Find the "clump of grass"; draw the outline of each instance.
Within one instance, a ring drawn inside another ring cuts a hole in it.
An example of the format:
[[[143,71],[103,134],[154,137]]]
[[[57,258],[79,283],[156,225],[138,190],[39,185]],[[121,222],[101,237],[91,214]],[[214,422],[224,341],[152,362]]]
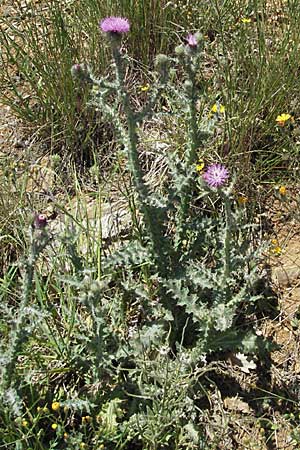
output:
[[[75,86],[69,69],[75,61],[89,61],[97,72],[104,70],[108,62],[108,55],[103,45],[103,39],[99,30],[99,17],[106,16],[118,11],[128,16],[134,26],[132,46],[135,61],[148,60],[153,54],[153,49],[167,48],[170,44],[166,26],[174,16],[171,9],[156,1],[146,2],[138,1],[134,5],[130,2],[96,2],[92,0],[73,3],[64,6],[56,0],[48,0],[41,5],[16,2],[1,19],[0,25],[1,61],[1,84],[4,88],[1,92],[1,101],[10,107],[13,112],[27,123],[40,131],[41,136],[51,150],[60,154],[66,160],[72,157],[75,161],[86,165],[90,164],[94,148],[100,148],[103,142],[111,140],[107,125],[103,123],[101,116],[87,107],[87,90],[82,86]]]
[[[198,4],[186,0],[173,2],[181,22],[188,29],[200,30],[205,38],[205,52],[203,56],[204,63],[202,72],[198,74],[198,80],[212,106],[216,102],[225,106],[225,127],[220,127],[215,134],[215,140],[211,141],[211,151],[223,156],[229,156],[233,164],[244,168],[244,186],[252,196],[255,189],[255,183],[263,181],[271,182],[278,181],[287,173],[294,178],[297,173],[299,154],[298,138],[299,126],[297,105],[299,99],[297,69],[298,65],[297,58],[299,43],[299,14],[293,2],[280,3],[259,1],[250,3],[235,1],[222,3],[215,1]],[[278,126],[277,117],[285,112],[291,115],[291,120],[282,127]]]
[[[21,175],[24,171],[24,164],[8,156],[4,156],[1,161],[0,168],[1,179],[0,184],[0,205],[2,213],[0,221],[1,250],[0,263],[0,276],[3,277],[7,270],[10,270],[14,265],[26,247],[26,241],[24,238],[24,226],[26,214],[26,210],[29,206],[26,197],[25,187],[26,183],[25,179]]]
[[[234,163],[238,160],[256,181],[281,177],[285,170],[294,173],[299,155],[299,150],[296,143],[298,123],[287,123],[285,127],[278,127],[277,117],[283,113],[288,113],[297,118],[298,112],[296,106],[298,96],[296,71],[297,61],[295,50],[300,43],[291,46],[291,36],[298,33],[298,24],[294,17],[299,13],[294,10],[294,4],[281,5],[281,19],[276,22],[276,8],[270,5],[265,9],[265,2],[256,2],[246,7],[238,6],[235,13],[229,14],[228,8],[213,1],[211,6],[215,20],[215,34],[211,44],[214,49],[217,65],[214,72],[215,78],[214,85],[219,84],[219,95],[226,107],[226,126],[219,146],[220,152],[225,151],[231,156]],[[245,184],[250,184],[248,179]]]

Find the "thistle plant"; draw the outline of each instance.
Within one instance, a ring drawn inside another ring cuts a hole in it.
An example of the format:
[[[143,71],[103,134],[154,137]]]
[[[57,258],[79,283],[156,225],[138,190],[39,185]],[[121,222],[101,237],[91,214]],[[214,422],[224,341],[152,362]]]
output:
[[[197,150],[201,142],[201,135],[197,120],[197,116],[196,103],[198,99],[198,94],[196,86],[196,75],[200,68],[201,34],[189,34],[187,38],[187,46],[181,45],[175,49],[179,62],[185,70],[186,78],[184,85],[184,89],[183,100],[186,105],[188,113],[187,117],[188,131],[186,149],[182,166],[182,174],[184,178],[182,181],[179,193],[180,201],[180,205],[176,229],[175,245],[177,248],[181,241],[185,239],[185,224],[187,217],[192,194],[193,176],[191,169],[197,162]]]
[[[92,75],[87,73],[87,68],[83,65],[77,65],[72,67],[72,73],[79,79],[95,85],[98,89],[93,103],[105,113],[108,118],[114,122],[121,141],[128,156],[128,166],[132,176],[134,185],[138,198],[141,211],[149,237],[154,257],[158,266],[163,271],[162,259],[166,254],[162,245],[163,237],[163,227],[161,222],[158,218],[154,222],[153,217],[157,210],[150,202],[150,193],[143,179],[143,173],[138,156],[138,142],[137,127],[146,117],[150,117],[153,113],[153,109],[159,97],[160,93],[166,84],[168,73],[166,67],[168,60],[162,55],[157,61],[157,65],[160,66],[160,72],[161,76],[157,87],[149,103],[142,111],[136,112],[132,109],[128,92],[125,86],[124,79],[124,65],[127,59],[122,56],[120,50],[122,35],[130,30],[130,25],[127,19],[116,17],[111,17],[103,20],[100,25],[101,30],[105,33],[111,47],[114,60],[115,76],[115,81],[112,83],[104,79],[98,80],[94,79]],[[126,119],[126,125],[124,125],[116,113],[116,109],[111,106],[108,98],[111,94],[115,95],[118,101],[122,105]]]
[[[77,64],[72,67],[72,75],[91,92],[91,102],[115,127],[121,150],[125,153],[133,194],[130,199],[138,209],[130,238],[114,246],[100,240],[102,231],[92,227],[87,215],[76,213],[71,227],[54,235],[60,246],[53,245],[47,257],[47,275],[35,262],[50,240],[45,216],[37,215],[31,230],[28,256],[14,275],[10,290],[3,286],[7,299],[11,293],[20,293],[18,307],[11,310],[9,305],[11,331],[2,337],[7,350],[3,351],[1,388],[0,433],[5,445],[20,448],[106,448],[147,450],[217,448],[218,444],[212,441],[211,432],[205,432],[205,416],[212,417],[210,400],[210,411],[202,411],[216,378],[204,375],[220,368],[219,360],[224,358],[224,351],[252,353],[265,349],[265,343],[251,326],[250,314],[255,313],[260,249],[256,250],[251,240],[252,227],[247,223],[245,196],[239,204],[235,195],[235,181],[240,175],[223,159],[215,160],[206,150],[208,136],[204,113],[199,113],[198,102],[205,104],[204,85],[200,85],[202,50],[201,34],[188,34],[184,42],[176,48],[174,58],[159,54],[155,60],[156,82],[142,94],[148,97],[141,109],[134,109],[125,74],[130,61],[123,52],[123,36],[130,31],[130,22],[124,17],[110,17],[101,21],[100,26],[112,51],[114,77],[95,78],[87,64]],[[158,190],[145,183],[145,170],[139,154],[142,146],[140,129],[146,121],[161,113],[161,101],[167,98],[175,103],[180,115],[181,148],[168,155],[168,178]],[[225,111],[223,105],[217,103],[212,110],[216,115]],[[212,163],[203,167],[197,158],[203,156]],[[79,240],[83,232],[88,242],[84,250]],[[218,433],[224,431],[218,415],[216,422]],[[287,192],[282,185],[278,192],[283,198]],[[61,207],[66,216],[71,217],[71,212]],[[177,67],[181,73],[174,83]],[[226,421],[231,412],[223,416]]]
[[[128,167],[133,179],[134,187],[137,194],[140,208],[148,235],[153,255],[160,274],[166,275],[168,264],[163,259],[168,261],[177,244],[173,247],[168,240],[164,223],[166,219],[166,202],[151,193],[144,181],[144,173],[139,161],[138,148],[138,127],[147,119],[154,115],[154,110],[159,101],[161,92],[166,88],[169,77],[170,59],[165,55],[158,55],[155,62],[159,77],[148,102],[141,111],[134,111],[131,105],[129,95],[124,82],[124,66],[128,60],[122,55],[120,49],[122,34],[127,33],[130,28],[129,20],[118,17],[110,17],[101,21],[100,28],[105,33],[111,47],[114,61],[115,75],[115,81],[111,83],[104,79],[97,80],[89,73],[86,65],[75,65],[72,69],[72,74],[82,81],[85,81],[98,87],[93,103],[114,122],[121,142],[124,147],[128,157]],[[177,48],[178,58],[185,70],[187,78],[184,87],[184,94],[188,109],[188,139],[184,162],[181,169],[182,177],[185,181],[180,183],[180,205],[178,212],[177,236],[175,240],[178,244],[184,238],[183,234],[184,222],[187,215],[189,198],[191,197],[192,183],[191,167],[196,163],[200,136],[197,124],[195,75],[199,67],[199,52],[201,47],[198,43],[200,35],[188,35],[188,44]],[[117,109],[111,106],[108,97],[111,93],[115,95],[117,102],[122,104],[125,116],[126,127],[118,116]]]
[[[107,78],[95,79],[86,65],[77,65],[72,68],[73,75],[95,87],[92,103],[108,117],[115,125],[119,140],[127,155],[128,165],[144,226],[144,237],[140,242],[135,241],[108,258],[102,267],[108,268],[123,261],[131,275],[130,264],[150,264],[150,279],[155,288],[159,304],[152,308],[150,297],[147,308],[148,320],[152,321],[152,339],[157,343],[157,336],[163,337],[170,327],[169,340],[171,348],[175,348],[178,342],[193,344],[199,353],[215,349],[222,343],[226,348],[225,335],[228,331],[231,344],[234,335],[238,346],[247,335],[238,336],[234,325],[237,318],[237,310],[248,301],[256,298],[252,291],[256,274],[256,258],[245,237],[247,231],[239,210],[234,207],[233,196],[233,181],[228,185],[230,175],[228,169],[222,164],[212,164],[198,181],[195,168],[198,158],[198,150],[204,147],[207,135],[202,128],[196,104],[201,94],[196,82],[197,74],[201,68],[201,34],[188,34],[187,43],[176,47],[176,57],[172,59],[164,55],[158,55],[156,61],[157,79],[147,103],[138,112],[133,109],[124,77],[127,58],[121,51],[122,36],[131,29],[127,18],[111,17],[103,20],[99,25],[111,48],[114,62],[115,79],[111,82]],[[170,89],[186,114],[186,144],[183,156],[175,154],[170,157],[170,181],[166,187],[164,196],[150,190],[144,180],[145,173],[139,158],[139,128],[145,120],[157,113],[161,92]],[[213,197],[223,204],[216,217],[197,213],[194,193],[198,190],[200,194],[197,200],[205,204]],[[171,64],[180,65],[184,69],[185,79],[181,90],[175,89],[169,77]]]
[[[33,290],[33,282],[35,266],[38,258],[49,242],[51,237],[47,230],[47,218],[42,214],[37,214],[29,230],[29,235],[30,241],[28,258],[23,262],[23,279],[21,293],[21,297],[16,317],[13,324],[9,338],[7,350],[2,359],[1,389],[1,393],[4,403],[9,403],[13,410],[16,406],[18,397],[17,392],[15,368],[19,354],[20,354],[22,347],[30,336],[34,325],[30,323],[29,318],[35,316],[35,311],[30,305]]]

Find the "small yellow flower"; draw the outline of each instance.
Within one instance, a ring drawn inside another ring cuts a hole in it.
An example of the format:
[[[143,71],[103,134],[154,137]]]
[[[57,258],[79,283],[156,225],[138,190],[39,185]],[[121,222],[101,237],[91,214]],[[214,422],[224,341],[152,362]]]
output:
[[[58,428],[58,424],[57,423],[53,423],[51,426],[52,429],[55,430]]]
[[[48,407],[44,406],[46,407],[43,407],[42,411],[45,413],[48,413],[49,411]]]
[[[244,196],[245,195],[240,195],[237,199],[237,201],[240,206],[244,206],[248,201],[248,197]]]
[[[37,409],[38,414],[39,413],[43,411],[43,408],[42,408],[38,406]]]
[[[28,425],[28,421],[24,419],[23,419],[21,423],[23,427],[27,427]]]
[[[52,410],[54,411],[58,411],[60,408],[60,403],[58,402],[53,402],[51,406]]]
[[[82,424],[90,423],[92,421],[92,417],[90,416],[83,416],[82,419]]]
[[[285,186],[280,186],[278,190],[281,195],[284,196],[286,195],[287,190]]]
[[[221,104],[217,105],[219,104],[214,104],[211,109],[212,114],[213,113],[217,113],[224,114],[225,112],[225,106]]]
[[[201,158],[200,158],[197,165],[196,166],[196,170],[197,172],[201,172],[205,166],[204,160]]]
[[[274,247],[270,250],[272,254],[277,255],[275,256],[279,256],[282,252],[282,248],[279,246],[275,246],[277,247]]]
[[[251,23],[252,19],[251,21],[251,18],[243,18],[242,17],[241,22],[245,24],[247,23]]]
[[[63,435],[64,439],[68,439],[69,436],[68,433],[65,432]]]
[[[279,244],[278,240],[275,238],[274,237],[271,241],[270,253],[276,256],[278,256],[282,253],[282,249],[280,245]]]
[[[277,116],[276,121],[279,126],[283,127],[287,121],[291,119],[291,115],[286,113],[284,113],[282,114]]]
[[[81,449],[85,449],[86,448],[86,444],[82,442],[81,442],[79,446]]]
[[[140,86],[140,91],[143,92],[147,92],[150,88],[150,86],[148,82],[147,84],[146,84],[142,86]]]

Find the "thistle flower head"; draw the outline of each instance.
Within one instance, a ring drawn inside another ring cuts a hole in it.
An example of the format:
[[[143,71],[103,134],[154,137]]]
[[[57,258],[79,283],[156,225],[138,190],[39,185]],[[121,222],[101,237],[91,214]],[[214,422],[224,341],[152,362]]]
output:
[[[221,164],[213,164],[207,167],[207,169],[203,175],[203,178],[210,187],[219,187],[225,184],[225,183],[229,177],[229,173],[227,169]]]
[[[100,23],[100,27],[103,32],[108,33],[114,33],[121,34],[129,32],[130,28],[130,24],[127,18],[117,17],[111,16],[113,17],[108,17],[103,19]]]
[[[47,225],[47,217],[43,214],[36,214],[34,218],[33,227],[36,229],[44,229]]]
[[[187,42],[190,47],[197,47],[198,43],[198,39],[196,34],[192,34],[190,33],[187,37]]]

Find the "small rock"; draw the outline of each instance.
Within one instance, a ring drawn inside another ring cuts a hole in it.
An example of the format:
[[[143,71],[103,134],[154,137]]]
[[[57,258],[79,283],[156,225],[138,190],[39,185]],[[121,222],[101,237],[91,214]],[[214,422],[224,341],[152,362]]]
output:
[[[282,265],[273,269],[272,278],[274,283],[280,287],[285,287],[290,286],[297,281],[300,277],[300,266],[294,266],[290,267]]]

